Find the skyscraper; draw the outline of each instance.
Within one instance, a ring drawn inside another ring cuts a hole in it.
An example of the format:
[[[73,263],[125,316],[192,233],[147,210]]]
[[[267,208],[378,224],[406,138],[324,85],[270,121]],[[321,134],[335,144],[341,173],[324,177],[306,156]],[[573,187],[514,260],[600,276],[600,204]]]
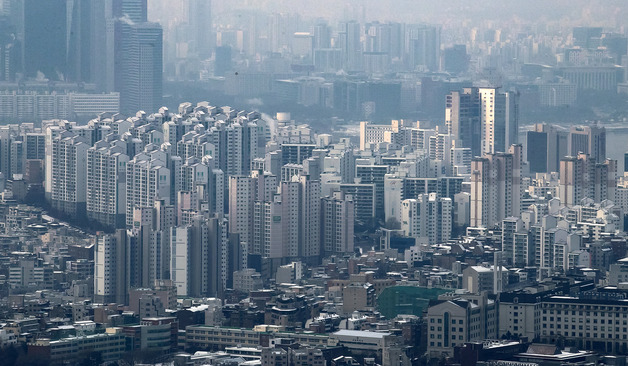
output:
[[[446,98],[446,113],[445,120],[449,131],[454,137],[456,141],[456,147],[470,148],[472,156],[481,156],[481,137],[480,110],[478,88],[466,88],[461,91],[452,91]]]
[[[440,56],[441,34],[441,30],[439,26],[420,25],[407,29],[406,40],[409,53],[408,61],[409,65],[412,69],[426,69],[433,72],[439,71],[440,65]]]
[[[162,101],[163,87],[162,75],[163,71],[163,33],[160,25],[153,23],[136,23],[131,25],[118,23],[122,29],[120,30],[123,38],[120,43],[119,63],[116,69],[116,89],[120,92],[122,112],[133,113],[139,110],[149,111],[156,110],[160,107]]]
[[[232,69],[232,52],[231,47],[227,45],[228,46],[224,46],[216,47],[215,53],[215,57],[214,76],[225,76],[226,73]]]
[[[489,154],[499,152],[505,152],[509,146],[518,142],[518,94],[514,92],[500,92],[498,88],[474,88],[465,88],[460,92],[453,92],[448,95],[446,101],[446,114],[445,119],[450,133],[454,135],[458,147],[470,148],[473,156],[479,156],[484,153]]]
[[[208,59],[211,55],[214,44],[213,40],[212,23],[211,0],[189,0],[189,13],[188,17],[190,30],[190,35],[189,39],[193,42],[195,50],[200,59]]]
[[[29,78],[45,77],[52,80],[79,82],[95,82],[98,74],[104,70],[98,68],[98,61],[106,59],[97,49],[101,50],[105,43],[104,38],[106,34],[106,15],[105,8],[107,1],[99,0],[84,0],[80,1],[66,0],[52,0],[48,1],[28,0],[13,0],[9,10],[16,34],[18,49],[20,54],[11,56],[18,56],[20,69]]]
[[[67,42],[67,62],[66,79],[71,81],[80,82],[94,82],[96,77],[96,70],[92,70],[94,63],[94,59],[100,56],[97,51],[101,49],[102,44],[98,44],[95,37],[95,33],[105,32],[102,16],[104,15],[100,10],[100,3],[104,1],[93,0],[71,1],[67,0],[67,15],[68,19],[67,24],[68,29]]]
[[[499,92],[497,88],[479,88],[480,106],[480,116],[482,139],[482,149],[483,153],[488,153],[505,152],[509,146],[518,142],[518,111],[517,94],[514,92],[507,92],[503,93]]]
[[[482,158],[477,157],[472,160],[471,173],[471,227],[489,227],[501,222],[504,218],[512,216],[518,217],[520,213],[521,191],[520,160],[522,148],[518,145],[513,145],[508,153],[485,154]]]
[[[147,0],[112,0],[111,18],[108,30],[113,33],[113,44],[106,43],[107,49],[113,48],[113,65],[108,65],[105,69],[113,71],[114,90],[120,92],[121,100],[121,112],[126,113],[134,113],[140,110],[149,111],[156,110],[160,107],[162,99],[163,67],[163,31],[158,24],[147,22]]]
[[[348,71],[358,71],[362,69],[362,53],[363,53],[361,41],[361,27],[360,23],[353,21],[349,21],[349,22],[342,24],[342,30],[339,34],[339,38],[341,39],[341,43],[344,60],[343,67]]]
[[[534,124],[534,130],[526,132],[526,149],[530,172],[535,173],[557,172],[559,168],[560,159],[567,155],[567,132],[559,131],[555,126],[544,124]]]
[[[129,21],[133,23],[138,23],[147,22],[147,15],[148,11],[147,0],[108,0],[112,2],[112,11],[113,17],[118,18],[128,18]]]
[[[23,68],[26,76],[35,78],[42,74],[52,80],[63,80],[67,71],[67,61],[68,19],[67,0],[50,0],[46,1],[30,0],[23,0],[21,6],[23,13],[16,16],[24,16],[20,19],[16,19],[23,27]]]
[[[581,153],[587,154],[597,163],[603,162],[606,158],[606,131],[604,127],[592,126],[572,126],[569,132],[568,143],[568,154],[571,156],[576,156]]]

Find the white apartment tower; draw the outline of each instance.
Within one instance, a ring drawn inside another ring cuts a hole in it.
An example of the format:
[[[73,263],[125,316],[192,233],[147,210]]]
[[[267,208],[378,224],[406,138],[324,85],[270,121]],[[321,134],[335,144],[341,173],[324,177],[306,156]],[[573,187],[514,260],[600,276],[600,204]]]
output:
[[[301,231],[300,236],[300,243],[299,257],[316,258],[321,255],[320,226],[317,219],[320,217],[321,202],[320,195],[320,181],[311,179],[309,175],[299,177],[301,200],[301,205],[299,226]]]
[[[259,253],[263,258],[278,259],[288,257],[288,247],[287,242],[284,242],[283,211],[281,199],[281,195],[275,194],[270,200],[256,201],[254,205],[254,229],[253,250],[255,254]]]
[[[418,238],[423,237],[429,239],[430,244],[436,244],[445,242],[451,238],[452,224],[453,215],[452,200],[447,197],[440,197],[435,193],[421,194],[415,199],[411,199],[403,200],[401,204],[401,228],[406,236]]]
[[[52,206],[61,212],[78,218],[85,217],[86,199],[86,175],[87,151],[91,145],[91,141],[72,132],[64,132],[52,140],[52,148],[50,172],[51,172],[50,181],[51,199]]]
[[[559,194],[562,204],[568,207],[579,205],[584,198],[588,198],[597,203],[607,200],[614,201],[617,184],[616,177],[617,163],[615,160],[607,159],[602,163],[596,163],[593,157],[586,154],[579,154],[576,156],[567,156],[560,160]]]
[[[354,249],[354,203],[351,195],[345,195],[343,192],[337,191],[330,196],[323,198],[321,206],[321,236],[324,253],[327,255],[334,253],[352,253]]]
[[[255,179],[248,176],[231,176],[229,179],[229,232],[239,234],[242,247],[246,252],[242,256],[242,268],[247,268],[247,257],[249,252],[252,251],[253,229],[253,214],[254,202],[256,198],[256,192]]]
[[[524,267],[531,262],[529,256],[531,254],[528,245],[528,235],[527,230],[524,229],[524,224],[522,220],[516,217],[507,217],[502,222],[502,257],[506,264]]]
[[[130,287],[129,276],[130,265],[129,244],[125,230],[119,230],[113,235],[98,235],[94,248],[94,265],[95,269],[94,278],[94,302],[99,303],[107,304],[109,303],[128,304],[128,291]]]
[[[505,152],[509,146],[518,142],[518,106],[516,93],[512,92],[499,93],[497,88],[479,88],[480,108],[480,117],[482,141],[482,152],[486,154],[491,154],[499,152]]]
[[[505,153],[487,154],[480,158],[472,159],[471,174],[471,227],[488,227],[500,223],[504,218],[512,216],[518,217],[520,213],[521,192],[521,184],[520,145],[513,145],[510,150],[513,153]]]
[[[174,207],[166,204],[165,198],[154,201],[154,207],[141,207],[133,209],[132,224],[132,229],[128,232],[133,241],[132,249],[135,259],[132,271],[131,281],[133,285],[141,287],[150,287],[158,280],[169,279],[169,274],[170,252],[169,231],[175,224],[175,216]]]
[[[103,225],[112,228],[124,228],[126,224],[126,171],[129,158],[126,154],[126,144],[118,139],[110,143],[102,139],[87,150],[87,195],[86,199],[88,219],[98,222]]]
[[[158,154],[154,154],[140,153],[127,163],[126,206],[126,215],[127,227],[131,227],[133,223],[133,209],[143,207],[153,207],[153,204],[156,199],[165,199],[168,204],[170,201],[171,177],[171,173],[167,166],[166,161]],[[153,157],[150,155],[155,155],[160,157]]]
[[[205,297],[221,297],[226,286],[227,274],[228,243],[227,234],[227,224],[225,218],[217,217],[207,219],[201,216],[196,216],[190,225],[182,226],[171,229],[172,250],[170,271],[172,279],[176,287],[178,296]]]

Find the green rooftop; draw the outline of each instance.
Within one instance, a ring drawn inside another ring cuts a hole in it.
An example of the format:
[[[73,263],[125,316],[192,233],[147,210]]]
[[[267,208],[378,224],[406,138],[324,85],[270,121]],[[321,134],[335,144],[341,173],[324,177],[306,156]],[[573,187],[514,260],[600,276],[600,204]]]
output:
[[[398,315],[412,315],[421,316],[424,310],[428,307],[429,301],[437,299],[440,294],[446,293],[451,291],[451,289],[434,288],[430,288],[410,286],[397,286],[386,288],[380,295],[377,302],[379,312],[390,319],[394,318]]]

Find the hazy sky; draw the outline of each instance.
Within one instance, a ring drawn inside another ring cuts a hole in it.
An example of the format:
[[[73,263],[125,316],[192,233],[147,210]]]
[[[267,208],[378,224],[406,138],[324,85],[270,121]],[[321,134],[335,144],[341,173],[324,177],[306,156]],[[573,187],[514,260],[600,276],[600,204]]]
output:
[[[340,18],[351,13],[358,15],[362,13],[362,7],[365,7],[366,20],[388,20],[408,22],[422,22],[445,23],[449,21],[465,19],[477,21],[494,20],[498,22],[520,19],[523,23],[554,22],[566,18],[582,24],[592,24],[615,26],[617,22],[625,23],[628,18],[628,1],[624,0],[461,0],[296,0],[214,0],[213,4],[215,14],[220,14],[235,9],[259,9],[271,12],[279,12],[298,13],[310,17]]]

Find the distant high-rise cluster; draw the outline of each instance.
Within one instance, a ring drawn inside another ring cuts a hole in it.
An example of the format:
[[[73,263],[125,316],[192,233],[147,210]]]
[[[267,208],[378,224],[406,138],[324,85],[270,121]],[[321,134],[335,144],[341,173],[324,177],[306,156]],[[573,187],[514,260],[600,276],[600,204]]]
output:
[[[295,126],[288,115],[270,122],[257,113],[210,106],[206,103],[183,103],[175,114],[164,107],[150,115],[141,111],[131,118],[121,118],[116,115],[102,115],[83,126],[65,121],[52,120],[45,123],[41,140],[46,152],[29,159],[45,159],[43,181],[45,196],[55,213],[109,231],[117,229],[117,233],[100,235],[96,245],[97,260],[96,293],[102,301],[123,301],[126,292],[115,286],[150,287],[155,281],[172,280],[178,294],[185,296],[217,296],[232,284],[234,271],[251,268],[272,274],[290,258],[317,263],[323,255],[349,253],[354,250],[353,219],[361,214],[371,221],[381,208],[375,205],[376,199],[383,200],[383,170],[372,164],[357,165],[357,176],[362,177],[364,187],[378,186],[370,194],[369,212],[357,211],[353,197],[358,192],[336,185],[323,187],[323,175],[338,171],[346,176],[341,182],[351,183],[355,166],[349,146],[340,144],[329,152],[331,138],[322,136],[318,139],[306,125]],[[2,147],[24,141],[19,131],[8,130]],[[0,167],[11,166],[17,154],[12,154]],[[12,171],[17,174],[25,169],[21,164]]]
[[[114,112],[133,113],[138,110],[156,110],[162,104],[163,38],[161,26],[147,21],[147,0],[88,0],[82,1],[60,0],[45,1],[33,0],[8,0],[2,10],[8,16],[0,21],[3,34],[9,36],[10,42],[3,42],[3,81],[24,83],[30,80],[43,82],[48,80],[54,88],[57,83],[76,84],[81,88],[89,88],[90,92],[104,93],[117,92],[120,96]],[[110,112],[112,108],[95,105],[89,117],[102,112]],[[53,118],[75,118],[74,114],[59,112],[53,113]],[[32,118],[43,119],[50,118],[45,113],[35,114]],[[26,112],[19,111],[16,117]]]

